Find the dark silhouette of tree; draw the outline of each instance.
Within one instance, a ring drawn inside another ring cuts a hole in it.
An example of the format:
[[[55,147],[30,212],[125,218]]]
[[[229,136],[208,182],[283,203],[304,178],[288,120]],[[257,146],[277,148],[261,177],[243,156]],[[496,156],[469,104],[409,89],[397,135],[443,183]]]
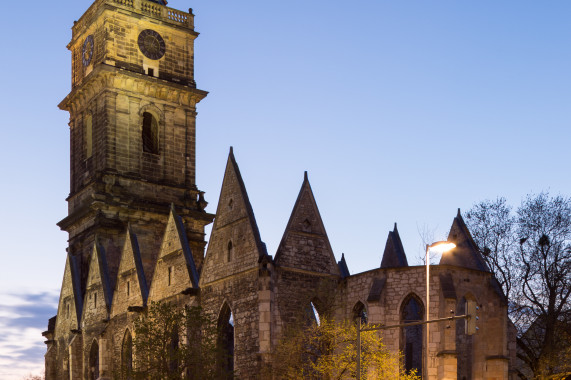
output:
[[[216,344],[217,330],[216,326],[200,307],[180,307],[164,302],[151,303],[145,313],[134,322],[133,346],[134,362],[129,374],[122,374],[123,378],[159,380],[175,380],[184,379],[199,380],[218,379],[220,375],[220,369],[216,368],[216,362],[220,355]]]
[[[528,195],[514,212],[503,197],[492,201],[488,200],[475,204],[466,215],[466,222],[485,258],[508,299],[508,313],[517,330],[518,357],[528,368],[521,370],[520,376],[524,378],[546,378],[554,374],[571,371],[570,341],[571,315],[571,199],[560,196],[551,197],[547,192],[536,195]]]

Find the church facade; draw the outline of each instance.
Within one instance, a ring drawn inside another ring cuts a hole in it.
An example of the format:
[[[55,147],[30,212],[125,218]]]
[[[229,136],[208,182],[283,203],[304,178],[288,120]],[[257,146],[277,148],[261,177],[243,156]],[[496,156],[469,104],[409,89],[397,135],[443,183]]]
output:
[[[72,90],[59,106],[70,113],[70,185],[68,216],[57,224],[70,235],[57,316],[49,320],[46,336],[46,379],[113,379],[126,348],[132,341],[133,323],[152,301],[166,301],[181,305],[199,305],[210,315],[233,330],[232,366],[238,379],[258,379],[264,364],[284,331],[309,304],[319,308],[322,284],[330,284],[326,297],[333,300],[333,315],[340,320],[366,315],[367,322],[389,325],[426,320],[426,267],[408,265],[396,224],[387,237],[382,263],[371,263],[374,269],[351,276],[344,257],[336,261],[306,173],[277,253],[268,253],[260,235],[244,183],[231,148],[215,215],[206,211],[207,202],[196,184],[196,106],[208,93],[197,88],[194,78],[194,15],[167,7],[164,0],[96,0],[72,27],[72,39],[68,46],[72,56]],[[384,343],[395,352],[402,351],[407,368],[418,368],[425,379],[512,379],[511,366],[515,359],[515,339],[507,315],[507,300],[486,265],[459,212],[452,221],[449,239],[457,245],[438,265],[431,266],[430,320],[464,314],[467,299],[480,305],[478,333],[466,335],[464,321],[431,323],[428,345],[424,326],[389,329],[383,332]],[[214,222],[207,248],[204,226]]]

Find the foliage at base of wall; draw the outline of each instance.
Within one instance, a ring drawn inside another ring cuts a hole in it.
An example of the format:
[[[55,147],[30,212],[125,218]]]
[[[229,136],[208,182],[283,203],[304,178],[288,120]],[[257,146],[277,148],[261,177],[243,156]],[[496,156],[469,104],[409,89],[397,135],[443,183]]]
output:
[[[165,302],[155,302],[150,304],[145,314],[135,321],[133,330],[132,365],[127,366],[123,360],[120,372],[116,377],[122,379],[177,380],[181,379],[202,380],[232,378],[233,375],[216,364],[224,361],[224,354],[217,344],[217,338],[218,334],[216,325],[203,311],[200,307],[192,307],[186,306],[182,308]]]
[[[284,379],[323,379],[327,380],[356,378],[357,368],[357,351],[356,347],[357,327],[353,321],[335,321],[327,317],[321,317],[318,323],[304,323],[288,329],[270,357],[269,362],[264,371],[265,378]],[[379,333],[374,331],[361,332],[361,379],[387,379],[416,380],[421,378],[415,373],[406,373],[402,364],[402,355],[390,352],[383,343]]]

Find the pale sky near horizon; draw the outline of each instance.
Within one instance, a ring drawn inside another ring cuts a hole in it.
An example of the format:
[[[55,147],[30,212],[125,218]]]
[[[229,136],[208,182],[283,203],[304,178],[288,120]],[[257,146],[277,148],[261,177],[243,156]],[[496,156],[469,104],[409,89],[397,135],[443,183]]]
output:
[[[198,88],[211,92],[198,106],[197,133],[197,184],[210,203],[207,209],[214,214],[229,148],[233,146],[262,236],[271,255],[275,254],[306,170],[337,260],[344,252],[351,274],[379,267],[387,235],[396,221],[410,264],[418,265],[422,249],[419,231],[430,231],[436,241],[445,238],[458,208],[466,210],[477,201],[503,195],[516,206],[526,194],[544,191],[568,196],[571,183],[569,172],[571,131],[571,2],[560,0],[541,2],[528,0],[438,1],[357,0],[352,2],[316,0],[301,1],[171,0],[168,6],[182,10],[194,9],[196,30],[202,34],[196,39],[195,75]],[[6,1],[0,30],[5,40],[0,54],[2,65],[0,104],[2,115],[0,161],[1,178],[0,229],[0,331],[0,379],[14,380],[42,366],[45,349],[41,335],[54,313],[65,262],[66,235],[54,224],[67,215],[65,199],[69,192],[69,145],[68,114],[56,107],[70,90],[70,55],[66,48],[73,23],[91,5],[91,0],[36,1]]]

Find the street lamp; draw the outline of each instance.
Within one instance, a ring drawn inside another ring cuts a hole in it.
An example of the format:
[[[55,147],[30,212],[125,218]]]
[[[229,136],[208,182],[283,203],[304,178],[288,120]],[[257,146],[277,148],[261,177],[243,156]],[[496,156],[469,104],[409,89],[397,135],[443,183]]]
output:
[[[444,253],[456,247],[456,244],[446,241],[438,241],[426,246],[426,321],[429,321],[430,296],[429,289],[429,281],[430,269],[429,252],[432,251],[438,253]],[[426,325],[426,377],[428,380],[429,354],[429,322]]]

